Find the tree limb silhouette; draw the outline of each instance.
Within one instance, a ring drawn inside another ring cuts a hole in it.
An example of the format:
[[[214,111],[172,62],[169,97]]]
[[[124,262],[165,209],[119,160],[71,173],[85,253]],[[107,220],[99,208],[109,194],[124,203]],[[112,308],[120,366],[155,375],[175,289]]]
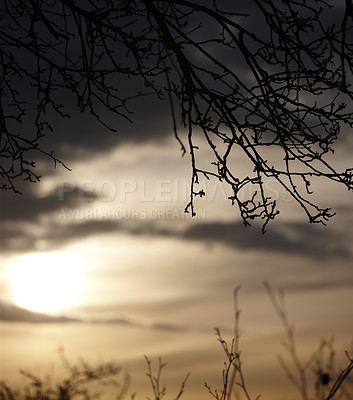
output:
[[[131,120],[131,100],[142,95],[155,95],[170,102],[174,133],[184,152],[189,152],[192,171],[190,198],[185,210],[195,216],[195,199],[205,195],[199,178],[216,178],[231,188],[230,202],[237,206],[245,226],[255,219],[263,220],[263,230],[278,213],[276,200],[271,197],[265,183],[272,178],[302,207],[310,222],[324,224],[333,214],[329,208],[322,207],[310,199],[312,179],[323,178],[339,183],[349,190],[353,189],[353,168],[337,171],[329,157],[339,136],[353,128],[352,91],[353,61],[353,8],[351,0],[334,5],[324,0],[312,2],[302,0],[275,2],[271,0],[252,0],[248,2],[248,10],[239,10],[224,1],[150,0],[89,0],[83,3],[67,0],[4,0],[0,6],[0,168],[2,188],[17,191],[15,181],[23,178],[33,182],[40,179],[35,170],[35,152],[43,153],[56,163],[65,164],[41,145],[41,138],[48,132],[55,129],[55,117],[66,118],[71,114],[64,99],[74,100],[79,111],[87,112],[109,129],[114,130],[103,116],[102,109]],[[141,82],[141,90],[131,93],[121,83],[129,79]],[[199,151],[202,147],[211,150],[209,164],[204,166],[200,160]],[[328,22],[327,14],[338,9],[334,22]],[[239,172],[237,161],[248,167],[249,172]],[[187,134],[185,139],[178,123],[178,114]]]

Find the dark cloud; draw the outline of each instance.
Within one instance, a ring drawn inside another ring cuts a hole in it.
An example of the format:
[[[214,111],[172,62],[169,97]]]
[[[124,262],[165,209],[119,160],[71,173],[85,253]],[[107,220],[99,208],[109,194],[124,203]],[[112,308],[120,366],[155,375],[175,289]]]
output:
[[[99,200],[99,196],[93,192],[79,187],[68,187],[60,186],[54,189],[47,195],[42,197],[35,192],[36,185],[28,185],[23,195],[17,195],[10,192],[3,192],[0,201],[0,220],[2,227],[0,231],[0,249],[5,252],[24,252],[30,250],[39,250],[38,243],[44,244],[46,250],[58,248],[68,243],[93,235],[101,235],[121,232],[135,236],[140,235],[151,236],[178,237],[188,241],[192,240],[213,243],[219,243],[242,250],[251,250],[292,254],[319,259],[327,257],[347,259],[352,257],[349,245],[350,231],[343,233],[347,226],[342,226],[342,233],[337,229],[316,224],[300,223],[283,223],[276,221],[270,225],[267,233],[263,235],[257,226],[244,227],[241,222],[223,222],[191,223],[182,231],[173,230],[172,225],[162,228],[158,221],[153,221],[146,219],[118,219],[96,218],[93,214],[89,217],[81,211],[88,210],[95,200]],[[46,224],[42,223],[41,216],[47,216]],[[344,209],[345,215],[352,210]]]
[[[181,332],[189,330],[189,328],[188,327],[174,324],[162,323],[156,323],[152,325],[152,329],[163,330],[178,332]]]
[[[59,247],[66,244],[71,242],[73,240],[78,240],[82,238],[88,237],[92,235],[100,235],[108,233],[116,232],[120,231],[124,229],[120,224],[114,221],[110,220],[90,220],[82,222],[62,225],[54,225],[52,229],[48,232],[41,238],[46,240],[51,248]]]
[[[102,323],[107,324],[105,323],[116,325],[114,324],[133,326],[146,329],[159,330],[175,332],[179,332],[190,331],[193,327],[183,325],[173,324],[163,322],[159,322],[148,324],[142,322],[132,321],[128,319],[123,318],[123,319],[120,318],[116,319],[104,320],[98,321],[94,321],[94,323]]]
[[[90,304],[80,305],[74,309],[79,313],[100,315],[108,312],[112,315],[118,311],[134,315],[140,314],[141,315],[150,315],[151,311],[155,314],[164,314],[168,313],[171,315],[175,315],[188,308],[192,307],[196,309],[202,307],[204,300],[196,295],[189,296],[185,296],[178,298],[170,298],[165,301],[160,301],[160,299],[148,300],[149,301],[136,299],[117,304],[115,301],[104,303]],[[116,279],[117,273],[116,271],[111,271],[109,272],[105,271],[104,274],[106,279],[110,279],[112,280]],[[107,322],[116,321],[116,318],[111,320]],[[125,321],[124,317],[122,320]]]
[[[88,206],[97,199],[97,195],[93,192],[79,187],[70,188],[58,187],[48,194],[42,197],[36,194],[37,184],[27,186],[21,195],[3,191],[0,198],[0,221],[1,225],[0,234],[0,250],[6,252],[23,252],[37,249],[37,244],[38,240],[43,239],[53,247],[58,247],[62,244],[73,238],[87,236],[93,233],[100,233],[115,229],[109,221],[89,221],[79,224],[57,224],[56,220],[60,217],[60,210],[75,210],[76,213],[81,207]],[[41,222],[42,215],[52,219],[47,232]],[[40,228],[41,234],[36,231],[36,227]]]
[[[21,226],[19,223],[16,227],[12,225],[8,226],[5,224],[0,234],[1,243],[0,244],[0,250],[4,252],[21,252],[41,250],[51,250],[59,248],[73,240],[77,240],[94,235],[98,235],[111,232],[115,232],[121,229],[118,223],[108,220],[97,221],[93,220],[69,224],[60,224],[52,223],[43,233],[39,233],[31,226]]]
[[[126,142],[141,143],[148,141],[162,141],[171,134],[173,125],[167,96],[163,99],[146,86],[142,76],[130,76],[117,73],[111,83],[116,89],[113,94],[128,100],[124,104],[128,110],[119,109],[127,118],[110,111],[99,101],[93,101],[95,110],[100,120],[93,116],[89,107],[83,112],[77,104],[77,100],[70,87],[64,89],[57,86],[51,93],[51,100],[63,107],[61,111],[66,117],[61,116],[48,107],[43,117],[52,128],[44,131],[45,135],[38,141],[39,147],[49,153],[54,152],[55,157],[68,164],[79,159],[90,159],[95,154],[108,151],[112,148]],[[35,123],[37,110],[38,94],[37,89],[24,78],[10,83],[22,94],[20,98],[24,103],[25,115],[22,116],[22,123],[16,126],[18,135],[26,139],[31,139],[36,136],[36,128]],[[25,50],[18,48],[15,56],[23,68],[28,71],[35,69],[35,57]],[[31,155],[36,162],[48,158],[39,151],[32,150]],[[163,74],[155,77],[154,81],[157,87],[161,88],[165,86],[165,78]],[[119,53],[119,45],[117,41],[112,46],[117,53]],[[48,54],[49,59],[54,54]],[[71,45],[75,46],[75,39]],[[123,56],[122,62],[126,61]],[[122,54],[127,50],[123,49]]]
[[[282,223],[272,224],[267,233],[262,235],[260,227],[245,227],[239,222],[215,222],[195,224],[191,224],[181,232],[165,227],[161,228],[158,223],[147,220],[138,220],[88,219],[81,221],[76,220],[59,223],[54,219],[44,230],[39,231],[19,225],[5,224],[0,236],[2,240],[0,246],[4,252],[23,251],[36,248],[36,243],[44,243],[46,250],[58,248],[73,241],[94,235],[122,233],[134,236],[176,237],[188,241],[198,241],[212,244],[216,243],[246,251],[259,251],[279,253],[317,259],[333,258],[348,259],[352,258],[349,243],[349,238],[335,229],[329,229],[323,226],[313,225],[306,223]]]
[[[94,201],[97,197],[95,193],[78,187],[72,188],[58,187],[50,193],[43,197],[38,196],[35,190],[39,187],[35,185],[28,185],[25,190],[21,195],[8,191],[2,191],[0,199],[0,221],[33,221],[37,221],[39,217],[45,214],[49,214],[59,209],[66,207],[74,207]]]
[[[59,240],[65,238],[71,239],[76,238],[89,236],[94,234],[95,235],[119,231],[122,225],[112,220],[88,220],[80,223],[69,224],[62,226],[62,229],[58,229],[54,232],[53,232],[49,239],[55,240]]]
[[[97,154],[107,152],[113,148],[125,143],[134,143],[139,144],[148,142],[163,141],[169,138],[172,133],[172,121],[169,106],[167,101],[159,100],[152,96],[147,96],[134,100],[131,105],[132,114],[130,116],[131,122],[119,116],[106,115],[103,110],[101,117],[110,127],[115,129],[117,132],[112,132],[92,117],[83,115],[79,113],[75,113],[75,108],[73,108],[71,118],[57,121],[54,131],[43,138],[41,142],[45,149],[49,151],[54,150],[56,157],[68,164],[72,161],[91,158],[93,154]]]
[[[79,323],[102,324],[125,325],[147,329],[180,332],[192,330],[194,329],[193,327],[162,322],[148,323],[135,321],[125,318],[108,319],[83,321],[79,319],[64,317],[66,316],[55,317],[43,313],[33,312],[17,306],[13,304],[0,302],[0,321],[13,322],[36,323],[68,323],[72,322]]]
[[[130,326],[136,326],[137,324],[125,318],[118,318],[114,319],[111,319],[105,320],[102,322],[109,324],[127,325]],[[93,321],[96,323],[100,323],[103,321]]]
[[[50,153],[53,149],[56,157],[70,165],[70,160],[87,159],[98,153],[105,152],[118,145],[128,142],[139,144],[148,141],[162,141],[172,134],[173,123],[168,99],[166,94],[161,99],[147,87],[143,77],[137,76],[117,74],[112,85],[117,88],[115,95],[130,99],[126,104],[129,111],[125,114],[131,121],[109,111],[99,103],[95,103],[96,111],[102,121],[117,132],[112,132],[87,111],[82,113],[76,103],[76,99],[69,90],[57,89],[53,94],[56,103],[64,105],[63,112],[70,116],[65,118],[60,117],[49,109],[46,115],[53,130],[40,140],[40,146]],[[191,37],[202,42],[210,37],[218,37],[221,29],[214,19],[206,18],[204,14],[199,12],[190,16],[190,24],[199,28],[192,30]],[[258,10],[251,3],[241,4],[226,1],[223,5],[225,9],[248,14],[248,17],[240,17],[241,23],[247,25],[256,32],[263,28],[263,24],[259,24],[257,18]],[[21,135],[27,137],[28,126],[34,126],[35,110],[36,98],[37,92],[29,85],[21,85],[21,93],[28,102],[23,124],[18,129],[22,128]],[[234,54],[227,51],[220,45],[211,45],[210,52],[215,58],[236,69],[237,73],[246,76],[249,68],[244,60],[234,59]],[[162,91],[167,85],[164,73],[153,77],[153,84]],[[33,59],[27,56],[20,55],[22,64],[31,70],[33,63]],[[184,51],[191,60],[197,61],[194,48],[189,53],[186,45]],[[181,113],[175,100],[177,122],[180,123]],[[126,48],[119,49],[119,43],[115,43],[117,53],[125,54]],[[208,67],[209,60],[203,59],[202,67]],[[40,153],[36,153],[37,160],[45,157]],[[212,87],[215,83],[213,79],[208,82]]]
[[[338,289],[353,288],[353,279],[342,278],[342,279],[326,281],[318,281],[318,280],[311,282],[299,282],[287,284],[285,286],[285,291],[298,291],[302,292],[305,291],[309,292],[332,289]]]
[[[102,105],[97,104],[97,111],[101,119],[109,126],[117,130],[114,134],[87,112],[82,114],[71,91],[56,89],[55,94],[56,103],[64,105],[64,113],[70,114],[70,118],[61,118],[48,110],[48,118],[53,127],[53,132],[42,138],[40,143],[43,148],[50,152],[54,150],[56,156],[69,164],[71,160],[91,158],[93,154],[105,152],[114,147],[126,142],[140,144],[147,141],[159,141],[169,137],[172,133],[172,120],[167,98],[160,99],[147,88],[142,77],[135,77],[118,74],[113,83],[118,89],[117,94],[132,99],[126,104],[131,112],[128,116],[132,122],[107,111]],[[268,25],[259,9],[254,2],[240,2],[224,1],[218,6],[223,10],[236,13],[237,22],[260,37],[270,41]],[[208,19],[200,12],[190,15],[190,24],[200,27],[191,31],[190,36],[203,42],[211,36],[218,38],[221,29],[214,19]],[[219,44],[213,45],[208,49],[215,58],[235,70],[241,79],[245,80],[249,73],[249,67],[244,59],[237,57]],[[22,85],[19,89],[29,103],[33,103],[32,107],[28,106],[28,116],[24,117],[23,130],[22,134],[25,138],[29,124],[33,125],[34,114],[37,91],[30,85]],[[332,9],[327,9],[323,16],[323,20],[331,25],[335,22],[339,27],[343,17],[344,1],[338,2]],[[164,74],[154,77],[155,87],[162,88],[166,85]],[[31,69],[33,61],[26,52],[26,56],[20,55],[21,63]],[[117,54],[123,54],[126,49],[119,51],[119,44],[115,42]],[[194,49],[187,55],[191,60],[196,57]],[[207,60],[203,59],[202,68],[208,68]],[[141,92],[148,93],[144,96],[134,96]],[[38,158],[44,157],[38,152]],[[76,42],[78,52],[80,47]],[[207,4],[212,7],[211,3]]]
[[[14,253],[18,252],[21,253],[37,249],[36,248],[36,240],[31,233],[19,225],[15,226],[10,226],[2,223],[0,234],[0,251],[4,253]]]
[[[305,223],[293,223],[272,225],[266,234],[261,234],[260,229],[245,227],[239,222],[227,223],[215,222],[196,225],[191,226],[184,232],[183,237],[189,240],[197,240],[217,242],[244,250],[255,250],[293,254],[317,258],[335,257],[344,258],[349,258],[352,256],[349,250],[341,240],[337,233],[327,229],[322,226],[316,226]]]
[[[75,322],[79,322],[79,320],[65,317],[55,317],[40,313],[30,311],[16,306],[12,304],[4,303],[0,303],[0,320],[4,321],[13,322],[21,322],[44,323],[60,323]]]

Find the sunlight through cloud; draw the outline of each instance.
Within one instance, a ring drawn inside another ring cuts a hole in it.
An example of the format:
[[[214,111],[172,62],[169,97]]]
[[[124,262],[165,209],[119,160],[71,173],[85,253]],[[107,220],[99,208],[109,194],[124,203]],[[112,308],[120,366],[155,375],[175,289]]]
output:
[[[76,256],[54,252],[47,253],[31,254],[13,260],[8,267],[8,276],[12,289],[14,301],[17,305],[36,312],[58,312],[76,304],[80,297],[82,265]]]

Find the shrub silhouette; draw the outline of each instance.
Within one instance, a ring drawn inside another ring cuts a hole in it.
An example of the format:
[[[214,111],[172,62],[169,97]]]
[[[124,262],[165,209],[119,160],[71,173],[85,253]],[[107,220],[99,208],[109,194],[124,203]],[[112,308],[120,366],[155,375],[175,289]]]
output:
[[[19,370],[23,377],[27,379],[28,383],[25,387],[22,392],[15,390],[10,387],[3,381],[1,381],[0,392],[0,396],[1,400],[95,400],[100,398],[101,393],[96,391],[98,385],[102,388],[108,386],[116,390],[116,399],[122,399],[125,395],[129,387],[130,381],[130,376],[122,373],[122,369],[116,362],[106,362],[94,367],[81,358],[77,363],[73,364],[65,357],[63,348],[59,348],[59,354],[62,362],[68,376],[55,385],[52,383],[50,375],[43,379],[28,371]]]
[[[320,400],[342,399],[349,400],[353,399],[353,381],[349,379],[353,368],[353,360],[346,351],[348,361],[346,367],[337,372],[334,366],[334,359],[333,340],[323,340],[315,351],[309,357],[304,364],[298,357],[293,325],[289,323],[284,303],[283,292],[276,293],[269,284],[265,283],[266,290],[283,326],[286,339],[284,345],[290,357],[289,363],[279,356],[279,360],[287,377],[297,390],[302,400],[307,400],[311,399]],[[108,386],[116,391],[115,400],[121,400],[128,395],[130,383],[130,376],[122,373],[122,368],[113,362],[106,363],[93,367],[81,358],[75,365],[68,361],[62,348],[58,351],[68,376],[54,386],[49,377],[43,379],[27,371],[19,371],[29,381],[28,385],[21,391],[13,389],[3,381],[0,382],[0,400],[94,400],[99,399],[101,392],[94,391],[96,383],[104,387]],[[214,389],[205,382],[205,385],[210,395],[216,400],[231,400],[235,395],[236,389],[240,389],[240,397],[249,400],[260,399],[251,396],[242,368],[243,361],[240,348],[238,294],[240,287],[234,289],[234,337],[229,345],[223,337],[219,328],[215,329],[217,339],[220,343],[225,356],[224,369],[222,373],[222,389]],[[152,361],[145,356],[147,367],[147,376],[153,392],[153,398],[146,397],[150,400],[160,400],[166,396],[166,388],[162,381],[162,372],[166,364],[159,358],[157,370],[153,372]],[[179,391],[174,399],[179,400],[185,391],[186,383],[190,373],[188,373],[182,382]],[[132,400],[136,397],[135,393],[130,395]],[[308,387],[311,381],[312,387]]]

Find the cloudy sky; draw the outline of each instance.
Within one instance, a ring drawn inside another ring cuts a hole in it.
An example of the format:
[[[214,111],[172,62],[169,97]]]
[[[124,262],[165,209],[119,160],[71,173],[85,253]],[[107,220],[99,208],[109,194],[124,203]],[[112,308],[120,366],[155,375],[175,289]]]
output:
[[[80,355],[91,361],[116,359],[132,376],[132,389],[141,399],[150,394],[145,373],[144,353],[156,362],[160,355],[167,364],[165,375],[168,396],[174,395],[187,372],[191,371],[184,399],[209,397],[204,381],[220,388],[224,356],[212,330],[219,326],[228,340],[231,336],[233,327],[233,289],[241,284],[239,295],[241,346],[245,372],[251,394],[269,398],[273,395],[290,400],[294,394],[276,358],[277,354],[286,354],[282,344],[284,336],[282,327],[263,285],[264,280],[285,291],[289,319],[296,326],[298,353],[305,361],[324,338],[334,337],[338,368],[345,365],[344,351],[352,349],[353,313],[353,208],[352,195],[338,186],[324,180],[317,182],[315,196],[322,206],[332,207],[336,215],[326,226],[309,224],[299,205],[270,181],[269,185],[281,211],[264,236],[258,223],[245,228],[235,207],[230,204],[228,188],[217,181],[201,181],[207,195],[196,202],[196,218],[183,212],[188,201],[191,169],[188,155],[182,157],[179,143],[175,140],[167,104],[141,99],[135,103],[135,113],[132,125],[117,118],[118,133],[111,133],[90,119],[74,114],[70,120],[60,123],[53,135],[44,139],[72,170],[56,167],[46,159],[38,160],[37,168],[42,177],[40,183],[18,182],[22,195],[2,191],[0,200],[1,294],[1,336],[0,371],[3,378],[16,384],[20,382],[18,368],[28,368],[40,374],[52,371],[59,375],[60,365],[56,352],[62,344],[68,357],[74,360]],[[351,163],[352,142],[348,136],[337,144],[336,163],[339,167]],[[208,162],[208,151],[202,147],[198,154],[201,161]]]

